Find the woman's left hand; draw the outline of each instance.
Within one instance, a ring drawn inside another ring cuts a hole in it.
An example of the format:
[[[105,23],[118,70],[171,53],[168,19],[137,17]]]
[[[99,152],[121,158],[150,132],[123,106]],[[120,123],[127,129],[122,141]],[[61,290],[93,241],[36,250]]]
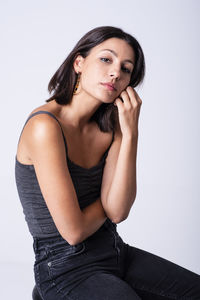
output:
[[[129,86],[124,90],[122,91],[118,98],[114,101],[114,105],[116,105],[118,109],[119,121],[121,129],[122,135],[125,136],[138,136],[138,123],[141,105],[142,101],[136,91],[130,86]]]

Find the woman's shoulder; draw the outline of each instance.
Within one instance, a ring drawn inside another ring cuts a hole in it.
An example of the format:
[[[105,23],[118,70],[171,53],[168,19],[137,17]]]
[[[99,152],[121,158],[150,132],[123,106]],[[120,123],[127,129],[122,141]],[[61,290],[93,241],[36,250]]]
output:
[[[61,125],[58,110],[56,107],[49,102],[49,103],[42,105],[39,106],[35,108],[31,111],[27,117],[25,125],[26,135],[30,136],[29,135],[30,132],[32,136],[35,132],[36,134],[34,135],[38,136],[37,132],[42,133],[42,131],[45,136],[49,131],[60,131],[60,127]]]
[[[27,164],[32,163],[30,156],[29,149],[30,151],[28,144],[30,139],[32,140],[34,136],[38,137],[41,136],[41,132],[46,133],[50,131],[53,132],[53,130],[57,133],[60,129],[56,120],[55,121],[56,116],[56,112],[50,106],[45,104],[37,107],[30,112],[27,116],[26,121],[21,131],[21,133],[18,141],[17,152],[17,156],[22,163]],[[41,112],[39,111],[48,112],[46,113],[36,114],[34,113]],[[51,114],[51,118],[48,114],[47,113]],[[53,116],[55,117],[53,120]]]
[[[52,101],[45,104],[39,106],[35,108],[29,113],[27,117],[27,121],[29,121],[29,119],[32,119],[30,123],[33,124],[38,124],[36,123],[44,124],[48,126],[48,124],[55,123],[53,124],[59,123],[60,125],[59,109],[55,103],[52,103],[56,101]],[[30,128],[31,126],[32,125],[28,126]],[[57,122],[54,121],[56,120]]]

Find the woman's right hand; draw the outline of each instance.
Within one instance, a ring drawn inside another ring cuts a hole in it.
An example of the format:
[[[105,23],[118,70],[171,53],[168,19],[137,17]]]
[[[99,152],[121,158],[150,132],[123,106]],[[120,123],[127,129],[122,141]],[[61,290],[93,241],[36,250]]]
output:
[[[118,98],[114,101],[114,105],[116,105],[118,109],[118,114],[121,131],[123,136],[132,136],[137,137],[138,135],[138,123],[141,105],[142,101],[136,91],[130,86],[129,86],[124,90],[122,91]]]

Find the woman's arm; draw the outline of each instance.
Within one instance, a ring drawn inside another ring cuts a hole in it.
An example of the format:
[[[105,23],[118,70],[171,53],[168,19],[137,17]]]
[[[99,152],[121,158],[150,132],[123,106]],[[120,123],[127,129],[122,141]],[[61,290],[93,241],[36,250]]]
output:
[[[66,152],[63,137],[57,121],[47,115],[41,114],[29,120],[26,126],[26,143],[29,150],[30,156],[33,163],[40,188],[45,201],[50,213],[59,232],[64,239],[68,241],[71,245],[75,245],[92,234],[105,222],[106,218],[101,202],[99,199],[82,211],[79,205],[75,189],[69,171],[66,159]]]
[[[138,123],[140,107],[142,103],[142,101],[132,87],[129,87],[120,94],[123,102],[118,97],[115,102],[118,108],[118,112],[116,120],[116,125],[115,138],[108,155],[107,158],[102,181],[101,194],[102,203],[105,210],[106,214],[113,222],[118,223],[127,218],[132,205],[136,196],[136,161],[137,155],[138,133]]]
[[[119,223],[126,219],[133,204],[136,196],[136,168],[137,146],[137,136],[133,137],[123,137],[117,136],[112,145],[109,152],[104,170],[103,178],[102,182],[101,195],[102,203],[105,210],[107,216],[115,223]]]
[[[97,200],[82,210],[83,214],[83,221],[84,227],[82,228],[81,235],[79,241],[80,242],[84,240],[98,230],[103,224],[106,221],[107,217],[105,213],[104,209],[102,205],[102,202],[100,198],[97,199]]]

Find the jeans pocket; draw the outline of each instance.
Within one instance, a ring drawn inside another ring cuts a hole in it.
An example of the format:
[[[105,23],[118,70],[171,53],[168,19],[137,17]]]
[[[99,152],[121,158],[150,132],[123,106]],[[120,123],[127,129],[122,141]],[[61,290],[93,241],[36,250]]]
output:
[[[59,267],[73,257],[77,256],[83,252],[84,252],[85,248],[85,243],[83,242],[80,243],[72,246],[72,245],[63,246],[56,249],[50,250],[48,265],[49,268],[54,268]]]
[[[85,242],[82,242],[76,245],[64,247],[58,249],[54,249],[52,254],[50,254],[46,264],[48,270],[48,274],[51,282],[52,287],[56,287],[57,291],[61,292],[65,294],[70,288],[70,286],[74,284],[79,276],[77,273],[79,268],[84,262],[85,256],[83,257],[85,253]]]

